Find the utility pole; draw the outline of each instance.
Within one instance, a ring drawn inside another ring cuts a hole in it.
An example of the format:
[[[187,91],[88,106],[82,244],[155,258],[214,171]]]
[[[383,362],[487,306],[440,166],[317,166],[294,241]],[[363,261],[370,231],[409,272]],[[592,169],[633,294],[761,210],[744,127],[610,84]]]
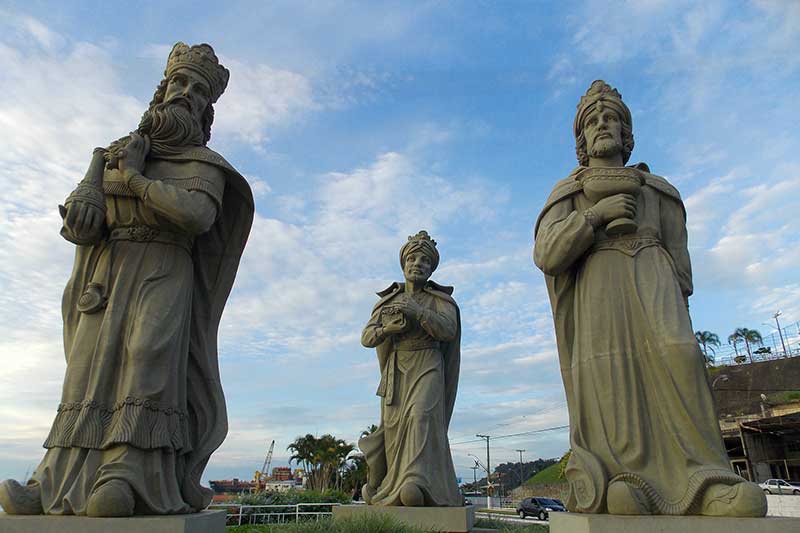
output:
[[[491,473],[490,450],[490,444],[489,442],[491,437],[487,435],[478,434],[475,436],[486,440],[486,459],[487,481],[487,508],[491,509],[491,496],[492,492]]]
[[[477,461],[473,467],[469,467],[473,470],[473,476],[474,480],[473,485],[473,492],[477,490],[477,474],[476,472],[479,467],[479,465]]]
[[[778,317],[782,314],[779,309],[773,316],[776,322],[777,327],[782,346],[784,357],[788,357],[789,355],[787,352]]]
[[[519,469],[520,471],[520,485],[521,487],[524,482],[523,473],[523,469],[522,454],[527,450],[523,449],[518,449],[514,451],[518,451],[520,458],[519,464],[520,463]]]

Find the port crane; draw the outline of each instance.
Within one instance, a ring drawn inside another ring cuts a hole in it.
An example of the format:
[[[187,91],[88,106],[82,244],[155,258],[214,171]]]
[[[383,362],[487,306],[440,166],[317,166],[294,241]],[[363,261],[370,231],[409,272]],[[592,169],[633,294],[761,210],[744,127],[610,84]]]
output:
[[[270,467],[275,444],[275,440],[272,440],[270,447],[263,464],[261,470],[257,470],[254,475],[255,490],[259,492],[263,490],[265,483],[269,476],[268,472]]]

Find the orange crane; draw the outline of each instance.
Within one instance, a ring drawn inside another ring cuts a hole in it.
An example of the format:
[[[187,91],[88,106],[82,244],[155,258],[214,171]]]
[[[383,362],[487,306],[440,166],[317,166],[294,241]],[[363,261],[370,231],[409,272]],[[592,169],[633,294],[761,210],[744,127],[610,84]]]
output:
[[[265,483],[269,476],[268,472],[270,467],[275,443],[273,439],[260,471],[256,471],[254,476],[255,488],[256,492],[260,492],[264,489]]]

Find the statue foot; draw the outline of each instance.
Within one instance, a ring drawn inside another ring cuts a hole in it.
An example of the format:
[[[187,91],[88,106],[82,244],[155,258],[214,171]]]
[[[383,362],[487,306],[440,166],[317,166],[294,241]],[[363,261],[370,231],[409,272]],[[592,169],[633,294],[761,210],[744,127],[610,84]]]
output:
[[[117,479],[112,479],[96,488],[89,497],[87,504],[87,515],[91,517],[128,517],[133,515],[135,502],[134,494],[129,484],[124,481]]]
[[[401,489],[400,496],[401,503],[405,506],[424,506],[424,495],[418,486],[413,483],[405,483]]]
[[[607,505],[609,514],[622,515],[652,515],[643,492],[639,489],[631,486],[623,481],[612,481],[609,485],[607,491]]]
[[[41,492],[38,483],[30,483],[24,486],[14,480],[9,479],[0,483],[0,504],[5,512],[9,514],[24,515],[32,515],[43,514],[43,510],[41,500]]]
[[[765,495],[756,484],[749,482],[741,482],[734,485],[715,484],[708,487],[703,496],[700,514],[710,516],[749,517],[762,517],[766,515],[767,509],[767,503]]]
[[[375,494],[375,490],[367,484],[363,484],[361,492],[362,498],[366,504],[370,505]]]

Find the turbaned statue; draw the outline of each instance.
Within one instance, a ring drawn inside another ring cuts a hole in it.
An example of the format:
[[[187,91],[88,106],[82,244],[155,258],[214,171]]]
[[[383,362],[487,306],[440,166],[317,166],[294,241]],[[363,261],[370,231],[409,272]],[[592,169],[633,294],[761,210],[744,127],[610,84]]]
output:
[[[360,439],[359,447],[364,453],[369,468],[368,481],[361,490],[365,502],[372,505],[389,506],[461,506],[462,502],[458,488],[447,435],[456,397],[460,364],[460,341],[461,331],[459,310],[452,296],[453,288],[439,285],[428,279],[439,264],[439,251],[425,230],[409,238],[400,251],[400,262],[406,283],[394,283],[378,294],[380,298],[362,334],[362,345],[377,349],[381,378],[377,393],[381,398],[381,418],[378,430]]]
[[[634,146],[630,111],[617,91],[598,79],[580,100],[574,126],[579,167],[556,184],[535,224],[534,262],[544,273],[553,311],[561,370],[569,408],[571,454],[565,470],[570,487],[567,508],[585,513],[741,516],[764,516],[767,502],[759,487],[732,473],[719,428],[702,354],[694,336],[687,303],[693,289],[684,208],[679,192],[664,178],[651,173],[644,163],[624,167]]]
[[[253,219],[253,197],[247,182],[224,158],[206,147],[214,115],[213,105],[225,90],[230,75],[207,44],[190,46],[178,42],[170,53],[164,77],[135,132],[95,151],[86,177],[62,205],[63,237],[77,245],[73,271],[64,292],[62,305],[66,369],[61,402],[45,445],[46,454],[25,486],[9,479],[0,484],[0,504],[10,514],[68,514],[111,517],[138,514],[169,514],[197,512],[208,506],[212,492],[200,485],[200,477],[213,451],[223,442],[227,432],[227,418],[217,359],[217,332],[222,311],[232,286]]]

